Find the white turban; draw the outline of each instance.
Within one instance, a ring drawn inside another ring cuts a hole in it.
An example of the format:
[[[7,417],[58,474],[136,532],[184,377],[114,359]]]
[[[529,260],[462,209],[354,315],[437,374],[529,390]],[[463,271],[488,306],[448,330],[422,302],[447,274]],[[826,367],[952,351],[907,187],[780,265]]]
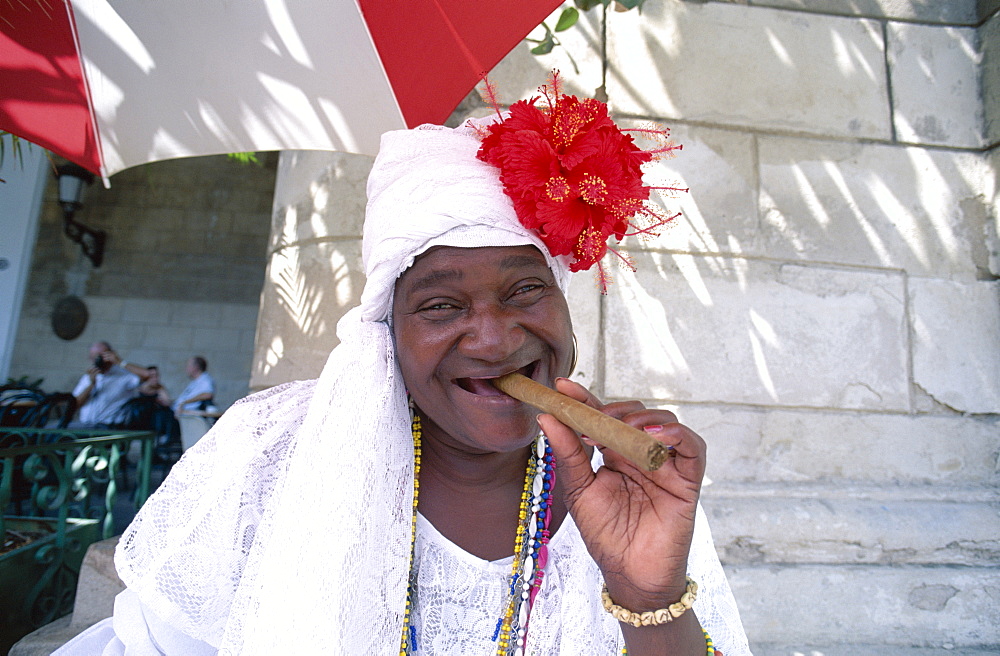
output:
[[[512,202],[503,189],[498,169],[476,158],[480,143],[478,130],[496,120],[492,118],[472,120],[455,129],[432,125],[384,134],[367,186],[368,200],[364,232],[363,255],[367,282],[362,296],[363,320],[384,321],[391,313],[391,300],[395,279],[413,263],[415,257],[434,246],[475,247],[535,245],[546,257],[560,287],[565,291],[569,278],[567,257],[553,257],[538,236],[521,225],[516,216]]]

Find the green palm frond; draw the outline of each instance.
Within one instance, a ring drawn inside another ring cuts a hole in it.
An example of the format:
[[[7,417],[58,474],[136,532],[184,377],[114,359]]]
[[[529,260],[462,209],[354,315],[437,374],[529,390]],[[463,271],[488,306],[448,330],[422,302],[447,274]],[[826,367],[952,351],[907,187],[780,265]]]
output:
[[[6,157],[8,148],[8,141],[11,155],[17,158],[19,164],[23,165],[23,156],[22,143],[26,143],[31,147],[31,143],[15,135],[0,129],[0,166],[2,166]],[[4,180],[0,179],[0,182],[5,182]]]

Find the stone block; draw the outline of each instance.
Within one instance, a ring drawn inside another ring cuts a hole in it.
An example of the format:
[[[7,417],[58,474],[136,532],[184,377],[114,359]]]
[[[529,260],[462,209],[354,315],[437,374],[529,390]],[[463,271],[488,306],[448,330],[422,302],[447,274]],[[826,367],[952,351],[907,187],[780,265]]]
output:
[[[731,566],[726,570],[752,646],[758,642],[811,645],[850,642],[883,646],[883,653],[890,652],[898,645],[942,649],[974,648],[1000,644],[1000,606],[997,602],[997,591],[1000,587],[1000,571],[995,568],[957,568],[945,566],[878,566],[822,565],[776,566]]]
[[[55,348],[51,348],[48,339],[51,329],[49,323],[21,316],[17,341],[19,348],[12,358],[10,376],[16,378],[26,374],[30,379],[42,376],[34,372],[45,368],[65,366],[82,374],[88,361],[87,352],[89,344],[78,339],[69,344],[58,339]]]
[[[252,220],[259,218],[254,214],[246,211],[238,212],[231,210],[227,211],[213,211],[207,212],[201,211],[189,212],[186,217],[186,226],[209,237],[225,237],[232,233],[245,232],[247,226],[259,222]],[[265,218],[263,224],[264,236],[268,234],[270,226],[269,213],[265,212]],[[245,190],[240,193],[255,194],[256,190]]]
[[[984,233],[987,252],[987,264],[984,278],[1000,278],[1000,188],[997,184],[996,175],[986,191],[987,199],[992,199],[985,225]],[[987,162],[994,173],[1000,171],[1000,148],[994,148],[987,157]]]
[[[975,29],[918,25],[906,23],[889,23],[887,27],[887,49],[893,96],[893,120],[897,137],[902,142],[958,147],[979,148],[984,147],[984,118],[979,75],[981,61]]]
[[[986,143],[993,145],[1000,143],[1000,12],[997,12],[979,28],[979,41],[982,52],[981,76],[982,84],[982,99],[984,110]]]
[[[840,0],[754,0],[753,5],[802,10],[810,12],[865,17],[878,17],[932,23],[974,25],[977,21],[976,0],[950,0],[946,2],[929,2],[925,0],[854,0],[847,2]]]
[[[101,276],[96,287],[89,291],[94,295],[111,295],[121,297],[142,297],[152,294],[156,296],[161,288],[167,281],[158,282],[144,275],[130,274],[122,268],[117,271],[108,271]]]
[[[204,354],[209,366],[209,370],[220,386],[224,384],[243,389],[250,372],[251,355],[249,351],[245,352],[235,351],[235,343],[228,348],[224,350],[204,349],[195,353]]]
[[[77,589],[72,624],[82,629],[112,615],[114,596],[126,588],[116,573],[114,562],[114,553],[119,538],[114,537],[93,544],[89,547],[82,566]]]
[[[907,270],[910,274],[973,279],[989,258],[982,237],[987,209],[982,196],[992,177],[987,161],[979,154],[867,144],[841,144],[810,140],[763,137],[759,139],[761,190],[761,232],[758,252],[768,257],[798,259]]]
[[[142,210],[143,216],[142,224],[150,226],[155,226],[157,231],[183,231],[189,229],[188,220],[189,211],[176,207],[151,207]],[[131,220],[135,221],[134,215]]]
[[[623,273],[610,288],[604,316],[606,355],[607,396],[682,402],[721,402],[784,406],[896,410],[908,409],[908,391],[903,281],[900,275],[716,257],[640,253],[637,257],[638,274]]]
[[[135,347],[141,345],[146,333],[146,327],[134,324],[127,324],[104,321],[99,319],[91,321],[81,337],[82,342],[77,355],[77,364],[84,364],[88,361],[87,350],[92,343],[99,341],[107,341],[121,355],[131,352]]]
[[[191,341],[193,349],[199,353],[210,351],[235,351],[240,342],[242,331],[238,328],[194,327]]]
[[[873,20],[836,17],[724,3],[669,2],[645,5],[642,12],[627,12],[608,19],[609,97],[614,111],[633,115],[685,120],[780,131],[857,138],[889,139],[891,134],[881,26]]]
[[[81,365],[81,360],[85,365],[87,358],[87,351],[89,344],[82,343],[79,339],[68,342],[61,340],[54,342],[47,341],[47,335],[43,335],[44,339],[28,342],[28,348],[34,349],[46,356],[46,365],[58,368],[68,368],[74,370]],[[51,328],[44,326],[46,331]]]
[[[1000,478],[996,463],[1000,460],[1000,433],[995,419],[953,415],[947,416],[862,412],[833,412],[814,410],[758,409],[693,404],[670,407],[682,421],[705,439],[708,445],[707,478],[722,484],[745,482],[801,483],[818,481],[897,485],[903,484],[996,485]]]
[[[335,329],[337,321],[350,309],[359,304],[364,283],[360,240],[319,241],[279,250],[271,256],[267,273],[269,282],[262,291],[260,318],[258,325],[250,387],[256,390],[291,380],[314,378],[320,373],[332,348],[337,344]]]
[[[683,147],[675,157],[647,165],[645,179],[649,185],[691,189],[688,193],[664,191],[655,199],[665,216],[671,216],[680,211],[681,215],[658,231],[660,236],[652,238],[626,238],[622,245],[628,250],[639,248],[653,248],[677,251],[745,254],[754,248],[759,230],[757,191],[757,168],[754,138],[749,134],[683,125],[668,126],[674,141]],[[643,124],[637,121],[618,121],[622,126],[635,127]]]
[[[245,371],[233,372],[234,374],[239,373],[239,381],[230,381],[225,384],[221,384],[217,387],[217,391],[215,399],[215,404],[220,410],[225,411],[230,407],[238,400],[246,396],[250,393],[248,383],[250,376],[250,363],[248,359]]]
[[[272,250],[304,241],[333,237],[361,237],[366,202],[365,188],[373,157],[339,152],[288,151],[282,153],[277,177],[268,249]]]
[[[210,301],[217,298],[224,298],[233,302],[242,303],[259,302],[261,288],[263,284],[264,269],[257,265],[230,266],[232,278],[213,281],[210,286],[201,293],[189,295],[192,300],[201,300]]]
[[[225,195],[220,197],[218,203],[212,203],[212,207],[217,213],[230,212],[235,213],[238,218],[233,227],[236,231],[261,235],[266,237],[269,233],[271,204],[273,193],[272,184],[263,183],[259,185],[235,185],[225,190]],[[218,193],[217,189],[212,193]]]
[[[151,325],[146,327],[143,343],[144,347],[159,349],[189,351],[195,348],[193,337],[195,328],[191,327],[168,325]]]
[[[183,369],[174,362],[170,351],[166,349],[143,347],[130,349],[126,354],[126,359],[141,366],[155,365],[160,369],[161,381],[165,384],[169,380],[183,376]],[[180,387],[168,385],[168,389],[180,391]]]
[[[169,305],[169,325],[183,327],[214,327],[219,325],[222,314],[217,303],[198,301],[175,301],[166,301]]]
[[[1000,283],[983,281],[970,283],[914,278],[909,282],[911,322],[913,334],[913,382],[938,402],[959,412],[980,413],[1000,413]]]
[[[259,308],[256,304],[221,304],[216,304],[215,309],[219,316],[219,325],[225,327],[241,329],[248,329],[252,332],[256,324]]]
[[[240,337],[239,350],[246,353],[254,353],[254,345],[256,337],[256,321],[251,328],[242,331]]]
[[[169,322],[172,310],[171,303],[156,299],[134,298],[124,298],[122,302],[121,321],[129,323],[164,325]]]
[[[933,493],[923,489],[865,487],[840,484],[791,486],[753,485],[746,486],[713,484],[704,490],[703,501],[721,558],[728,564],[795,563],[833,564],[934,565],[989,567],[1000,561],[1000,497],[991,489],[950,488],[938,485]]]
[[[99,317],[112,322],[124,319],[124,315],[126,307],[126,299],[119,297],[97,296],[88,296],[83,299],[88,307],[88,311],[91,318]]]
[[[269,238],[271,229],[272,209],[271,205],[272,195],[271,190],[256,190],[252,193],[258,197],[253,211],[237,212],[231,218],[234,233],[255,237],[254,241],[262,245],[266,244]]]

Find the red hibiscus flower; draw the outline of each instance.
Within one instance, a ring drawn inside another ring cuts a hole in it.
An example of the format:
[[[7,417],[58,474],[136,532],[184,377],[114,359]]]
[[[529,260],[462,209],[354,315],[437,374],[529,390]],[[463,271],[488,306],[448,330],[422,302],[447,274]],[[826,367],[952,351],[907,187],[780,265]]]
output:
[[[478,153],[478,158],[500,169],[500,178],[524,227],[535,230],[553,255],[572,255],[571,271],[580,271],[598,265],[602,288],[607,277],[599,263],[609,249],[606,242],[612,237],[619,241],[633,228],[649,235],[652,226],[641,228],[632,222],[638,218],[659,217],[658,226],[667,221],[647,205],[652,187],[642,184],[642,165],[653,159],[653,153],[637,148],[631,135],[625,133],[610,119],[605,103],[592,99],[581,99],[559,93],[559,77],[554,73],[551,83],[542,89],[545,103],[539,105],[540,97],[514,103],[504,120],[490,126]],[[666,135],[664,130],[651,130],[653,134]],[[670,147],[656,152],[669,152]]]

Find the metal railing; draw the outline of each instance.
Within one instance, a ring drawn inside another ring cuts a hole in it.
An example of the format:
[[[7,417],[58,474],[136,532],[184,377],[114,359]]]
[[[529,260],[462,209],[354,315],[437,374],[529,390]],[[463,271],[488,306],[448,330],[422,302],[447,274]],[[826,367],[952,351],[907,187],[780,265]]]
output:
[[[119,493],[119,477],[123,474],[124,456],[136,440],[141,444],[140,456],[136,464],[133,503],[138,510],[149,494],[155,433],[150,431],[79,430],[1,427],[0,432],[0,538],[11,536],[21,541],[37,542],[33,551],[25,552],[15,549],[0,556],[0,562],[8,561],[7,569],[16,568],[14,583],[5,582],[5,595],[18,597],[0,599],[11,625],[7,629],[21,635],[71,611],[80,563],[87,546],[101,535],[106,539],[114,535],[116,498]],[[40,530],[33,535],[25,534],[25,526]]]
[[[84,430],[0,427],[0,510],[6,511],[11,504],[17,505],[17,515],[57,518],[59,532],[64,533],[66,520],[70,517],[96,519],[101,522],[103,538],[112,537],[114,530],[114,508],[123,456],[135,440],[141,441],[141,455],[136,465],[134,502],[137,510],[144,503],[149,491],[155,433],[151,431]],[[0,516],[0,536],[4,531],[3,520]]]

